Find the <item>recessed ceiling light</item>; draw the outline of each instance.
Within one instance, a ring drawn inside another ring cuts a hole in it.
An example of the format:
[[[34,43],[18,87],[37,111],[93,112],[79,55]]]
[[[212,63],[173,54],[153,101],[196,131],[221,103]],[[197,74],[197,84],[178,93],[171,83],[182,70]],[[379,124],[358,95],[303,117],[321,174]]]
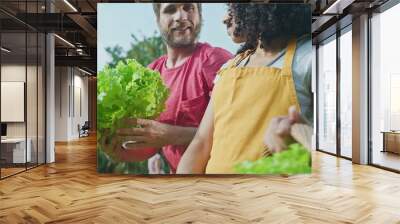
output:
[[[69,2],[67,1],[69,0],[64,0],[64,1],[73,11],[78,12],[78,10]]]
[[[90,76],[93,75],[91,73],[78,67],[78,71],[79,70],[84,73]]]
[[[75,48],[75,45],[74,45],[70,42],[60,36],[56,34],[53,35],[65,43],[73,48]]]
[[[10,53],[12,51],[4,47],[1,47],[1,51],[3,51],[7,53]]]
[[[353,2],[355,0],[337,0],[327,8],[322,14],[341,14],[343,13],[343,9],[345,8]]]

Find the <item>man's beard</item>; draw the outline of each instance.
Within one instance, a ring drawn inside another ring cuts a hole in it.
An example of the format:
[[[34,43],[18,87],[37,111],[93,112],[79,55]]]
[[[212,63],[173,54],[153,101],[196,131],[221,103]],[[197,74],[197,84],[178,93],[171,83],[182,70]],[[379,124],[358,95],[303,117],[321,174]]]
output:
[[[188,38],[186,35],[184,38],[179,38],[179,40],[175,40],[173,32],[174,31],[170,32],[160,29],[161,31],[161,35],[163,39],[166,43],[169,46],[173,48],[183,48],[188,47],[193,45],[198,38],[201,30],[201,26],[202,25],[201,23],[196,26],[192,26],[194,29]]]

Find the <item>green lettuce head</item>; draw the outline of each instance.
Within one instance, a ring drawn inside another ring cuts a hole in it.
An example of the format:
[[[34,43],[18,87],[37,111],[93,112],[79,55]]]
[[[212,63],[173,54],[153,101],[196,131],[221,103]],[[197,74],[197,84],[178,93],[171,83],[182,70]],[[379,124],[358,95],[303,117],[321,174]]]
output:
[[[122,122],[124,118],[156,118],[165,108],[165,102],[169,96],[169,91],[164,84],[159,72],[150,69],[143,66],[133,59],[129,59],[119,62],[115,68],[106,67],[98,73],[97,86],[97,118],[98,138],[101,138],[101,134],[108,129],[110,134],[114,134],[116,129],[122,126]]]

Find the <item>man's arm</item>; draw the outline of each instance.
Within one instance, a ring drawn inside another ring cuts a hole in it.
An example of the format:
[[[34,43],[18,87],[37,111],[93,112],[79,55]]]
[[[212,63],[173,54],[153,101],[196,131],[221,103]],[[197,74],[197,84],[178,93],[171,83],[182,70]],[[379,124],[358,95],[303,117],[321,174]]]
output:
[[[176,126],[161,123],[153,120],[135,119],[127,119],[125,123],[135,126],[140,123],[142,128],[128,128],[118,129],[116,136],[103,142],[104,148],[108,155],[112,157],[114,160],[128,162],[135,161],[137,153],[134,149],[141,149],[145,150],[149,153],[154,152],[166,145],[188,145],[195,135],[197,128]],[[131,141],[133,143],[125,144],[125,148],[123,148],[123,142]]]
[[[192,127],[185,127],[166,124],[154,120],[140,119],[126,119],[126,123],[132,126],[140,125],[140,128],[122,128],[117,131],[118,135],[122,137],[127,141],[132,141],[137,142],[128,145],[130,149],[146,148],[151,147],[156,148],[160,148],[166,145],[188,145],[193,138],[198,128]]]
[[[177,169],[177,174],[201,174],[205,173],[205,169],[209,159],[212,146],[214,125],[213,122],[213,115],[212,100],[210,101],[207,108],[199,127],[195,136],[187,149],[181,159]]]

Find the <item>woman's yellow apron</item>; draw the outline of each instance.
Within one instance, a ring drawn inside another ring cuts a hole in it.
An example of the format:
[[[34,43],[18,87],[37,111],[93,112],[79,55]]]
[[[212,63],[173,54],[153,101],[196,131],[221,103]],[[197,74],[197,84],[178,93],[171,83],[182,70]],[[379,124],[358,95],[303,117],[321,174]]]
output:
[[[288,109],[291,105],[296,105],[300,112],[300,107],[297,99],[294,81],[292,75],[292,63],[296,47],[296,39],[289,42],[284,58],[284,63],[282,69],[271,67],[238,67],[236,64],[248,56],[248,52],[237,56],[227,67],[219,72],[220,77],[214,88],[213,93],[214,125],[213,143],[211,152],[211,156],[206,168],[206,173],[213,173],[217,174],[228,173],[234,173],[234,166],[239,163],[248,160],[253,161],[258,159],[263,156],[265,150],[263,139],[267,126],[272,118],[278,116],[287,115]]]

